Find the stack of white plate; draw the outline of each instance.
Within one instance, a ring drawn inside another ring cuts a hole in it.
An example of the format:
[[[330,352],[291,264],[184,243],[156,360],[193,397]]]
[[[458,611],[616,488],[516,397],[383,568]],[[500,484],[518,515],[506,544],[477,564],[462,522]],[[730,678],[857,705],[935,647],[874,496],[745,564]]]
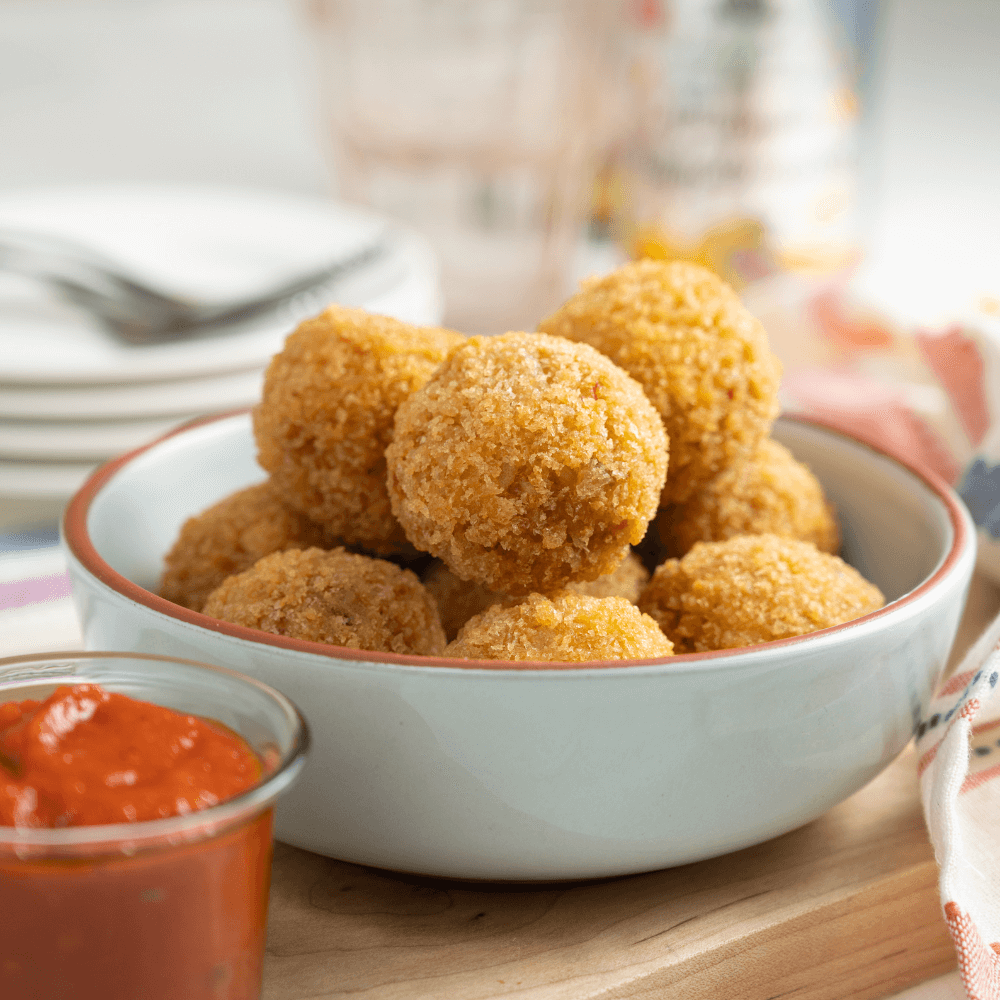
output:
[[[156,438],[180,423],[205,414],[250,406],[259,398],[263,368],[298,320],[322,307],[314,301],[264,321],[204,337],[139,347],[120,341],[83,313],[54,299],[41,285],[0,273],[0,498],[68,499],[98,463]],[[436,258],[423,239],[370,212],[320,199],[281,194],[206,189],[114,186],[38,191],[0,198],[0,227],[44,232],[92,246],[157,286],[214,301],[258,293],[381,241],[385,252],[329,289],[329,298],[417,324],[439,324],[442,306]]]

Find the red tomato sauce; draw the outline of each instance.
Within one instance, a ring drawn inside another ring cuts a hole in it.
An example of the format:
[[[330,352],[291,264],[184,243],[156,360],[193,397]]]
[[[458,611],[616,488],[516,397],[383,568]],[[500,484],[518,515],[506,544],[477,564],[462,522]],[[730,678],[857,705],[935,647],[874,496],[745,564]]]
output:
[[[268,808],[219,833],[209,828],[196,843],[167,840],[131,853],[112,845],[100,856],[38,857],[0,841],[0,996],[5,1000],[247,1000],[259,997],[272,851],[272,810]],[[0,827],[53,827],[119,823],[194,813],[231,797],[258,783],[261,773],[260,760],[240,738],[220,724],[139,702],[89,684],[59,689],[46,701],[0,704]]]
[[[259,761],[244,741],[221,725],[107,691],[94,684],[60,687],[43,702],[25,701],[0,705],[0,826],[31,827],[56,827],[134,822],[183,815],[227,800],[257,784],[261,771]]]

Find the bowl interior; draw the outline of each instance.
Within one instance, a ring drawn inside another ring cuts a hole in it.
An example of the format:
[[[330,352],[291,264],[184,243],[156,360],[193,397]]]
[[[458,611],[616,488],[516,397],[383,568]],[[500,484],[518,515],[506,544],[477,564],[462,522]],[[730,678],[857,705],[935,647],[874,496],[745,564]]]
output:
[[[140,587],[156,592],[164,558],[184,521],[234,491],[265,479],[256,461],[249,414],[209,421],[163,440],[124,463],[96,494],[87,515],[87,531],[99,555],[116,571]],[[778,420],[773,435],[814,471],[836,508],[843,534],[843,556],[893,601],[911,591],[936,570],[954,543],[955,531],[947,506],[927,481],[889,457],[864,444],[819,425],[787,417]]]
[[[266,475],[257,462],[249,415],[244,414],[205,423],[168,437],[123,465],[93,499],[87,518],[87,531],[99,555],[116,571],[140,587],[156,592],[163,569],[163,558],[173,544],[184,521],[233,492],[264,480]]]
[[[874,448],[813,423],[786,418],[777,422],[773,435],[812,470],[822,484],[828,500],[835,506],[842,533],[841,557],[882,590],[888,603],[905,595],[933,573],[955,543],[955,531],[948,507],[924,479]]]

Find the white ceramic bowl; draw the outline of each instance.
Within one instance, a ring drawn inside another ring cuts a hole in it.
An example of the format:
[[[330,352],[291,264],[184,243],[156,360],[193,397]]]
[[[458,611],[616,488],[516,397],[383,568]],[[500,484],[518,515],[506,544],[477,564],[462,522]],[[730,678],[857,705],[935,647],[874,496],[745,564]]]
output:
[[[975,560],[975,531],[965,509],[948,487],[857,441],[808,420],[781,419],[774,434],[815,471],[841,515],[845,557],[885,592],[888,606],[853,622],[806,636],[749,648],[645,661],[568,665],[460,661],[368,653],[294,640],[219,622],[155,596],[161,561],[184,519],[235,490],[261,480],[247,414],[198,423],[99,469],[73,500],[65,514],[64,535],[74,592],[88,648],[162,653],[221,664],[270,683],[304,708],[315,742],[301,780],[279,808],[276,834],[287,843],[353,862],[433,875],[488,879],[561,879],[619,875],[685,863],[751,845],[806,823],[868,782],[900,753],[920,719],[952,644]]]

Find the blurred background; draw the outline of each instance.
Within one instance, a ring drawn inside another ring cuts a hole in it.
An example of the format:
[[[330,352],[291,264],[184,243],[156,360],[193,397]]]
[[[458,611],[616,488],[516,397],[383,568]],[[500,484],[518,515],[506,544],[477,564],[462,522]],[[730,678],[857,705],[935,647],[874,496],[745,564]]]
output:
[[[294,324],[294,316],[213,336],[148,346],[131,345],[21,276],[4,273],[3,231],[42,230],[92,246],[165,288],[208,298],[252,294],[317,266],[380,246],[375,268],[335,287],[333,297],[418,323],[445,323],[471,334],[532,327],[581,279],[637,256],[692,258],[718,270],[763,320],[784,363],[783,404],[833,419],[932,468],[960,489],[980,526],[981,559],[1000,583],[1000,238],[1000,4],[994,0],[0,0],[0,631],[10,652],[80,643],[57,539],[59,512],[95,466],[199,414],[253,405],[267,360]],[[918,994],[924,1000],[964,996],[953,975]]]
[[[470,333],[532,326],[582,278],[634,256],[689,257],[718,269],[763,318],[786,365],[786,405],[832,413],[871,378],[893,397],[865,419],[887,425],[954,482],[993,439],[955,404],[956,388],[912,332],[960,327],[975,345],[1000,312],[998,154],[1000,5],[987,0],[485,0],[474,4],[445,0],[0,0],[0,228],[43,227],[91,244],[172,287],[223,296],[262,287],[396,228],[394,286],[356,288],[346,299],[420,322],[443,322]],[[143,349],[120,344],[78,311],[40,304],[38,290],[0,274],[0,549],[51,541],[61,505],[96,463],[198,413],[253,402],[267,355],[278,347],[288,324],[222,340]],[[991,422],[992,348],[977,347],[983,409]],[[841,382],[811,378],[820,367]]]

